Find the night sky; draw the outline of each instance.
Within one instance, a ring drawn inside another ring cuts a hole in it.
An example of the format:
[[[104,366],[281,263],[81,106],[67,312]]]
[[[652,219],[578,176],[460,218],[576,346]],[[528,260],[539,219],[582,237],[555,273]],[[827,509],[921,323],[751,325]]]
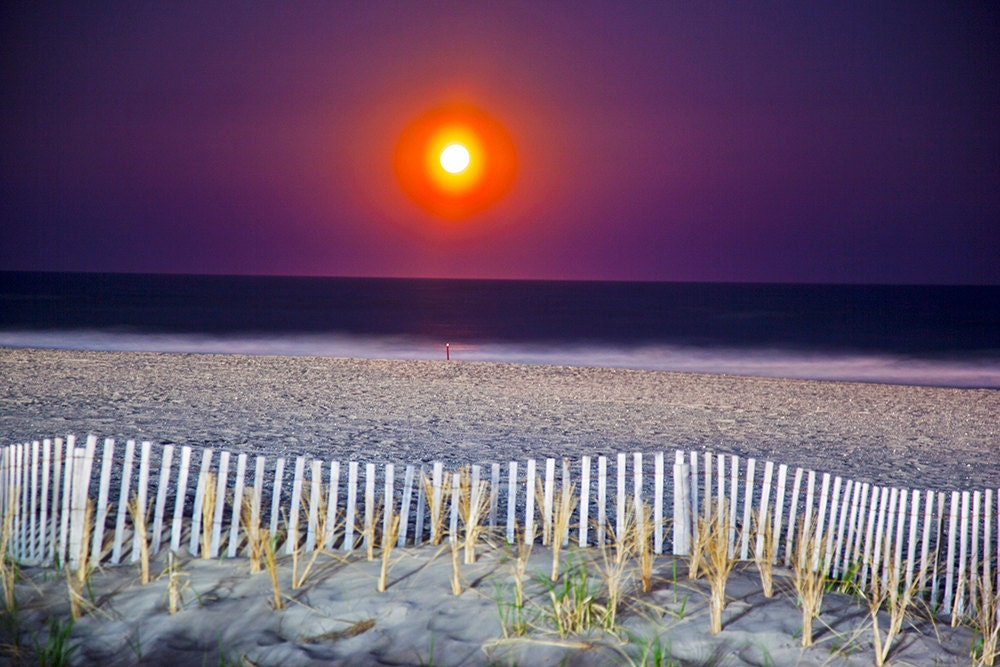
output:
[[[0,270],[45,270],[304,275],[638,280],[1000,284],[1000,10],[994,2],[795,2],[760,3],[424,2],[208,3],[4,2],[0,40]],[[504,127],[516,150],[516,174],[503,196],[467,215],[442,218],[409,198],[393,170],[394,151],[405,128],[430,110],[454,103],[476,107]]]

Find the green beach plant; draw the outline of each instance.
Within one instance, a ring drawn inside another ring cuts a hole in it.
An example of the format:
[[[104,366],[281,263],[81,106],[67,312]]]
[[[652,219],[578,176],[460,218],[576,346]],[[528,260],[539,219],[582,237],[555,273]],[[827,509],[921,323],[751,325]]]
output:
[[[571,634],[579,634],[590,630],[604,615],[602,606],[597,603],[598,586],[591,580],[586,562],[574,562],[568,558],[566,570],[561,579],[561,583],[540,579],[545,586],[550,605],[546,610],[546,615],[562,639]]]
[[[561,552],[563,548],[563,537],[568,534],[571,517],[575,510],[578,499],[574,492],[576,488],[566,485],[562,485],[560,500],[554,507],[553,526],[553,534],[551,542],[552,560],[551,581],[555,582],[558,578],[559,574]]]
[[[52,617],[49,621],[48,629],[44,644],[35,641],[35,660],[38,667],[64,667],[70,664],[71,655],[78,649],[79,644],[71,644],[70,639],[73,626],[73,618],[63,621],[56,617]]]

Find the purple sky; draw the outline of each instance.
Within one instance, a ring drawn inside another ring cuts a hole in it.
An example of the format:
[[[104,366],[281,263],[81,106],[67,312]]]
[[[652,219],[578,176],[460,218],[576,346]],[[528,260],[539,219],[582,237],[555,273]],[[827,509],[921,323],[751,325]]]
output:
[[[318,275],[660,280],[936,283],[1000,283],[1000,12],[994,2],[793,2],[778,3],[522,3],[326,2],[304,3],[3,3],[0,75],[0,269]],[[391,155],[401,129],[428,109],[452,101],[472,102],[502,122],[518,145],[519,169],[513,188],[497,205],[458,224],[442,224],[409,201],[393,179]]]

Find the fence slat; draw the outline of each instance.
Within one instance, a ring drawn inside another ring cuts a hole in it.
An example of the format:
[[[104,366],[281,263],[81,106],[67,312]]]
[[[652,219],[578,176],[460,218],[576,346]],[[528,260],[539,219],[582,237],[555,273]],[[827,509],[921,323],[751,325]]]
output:
[[[105,526],[107,519],[110,485],[114,451],[114,439],[106,438],[104,443],[97,504],[95,511],[94,527],[92,540],[91,559],[95,564],[100,562],[103,548]]]
[[[230,527],[227,551],[227,558],[233,558],[237,556],[240,540],[239,533],[241,516],[243,507],[245,478],[247,461],[246,453],[240,453],[237,457],[237,467],[230,518]]]
[[[413,465],[407,465],[405,469],[404,478],[404,482],[400,513],[400,528],[397,540],[397,546],[401,547],[405,546],[408,532],[410,508],[412,500],[413,484],[415,469]],[[494,482],[494,488],[498,484]]]
[[[832,574],[833,578],[837,578],[840,571],[842,555],[846,545],[844,541],[850,538],[844,533],[847,528],[847,521],[848,513],[854,502],[852,499],[856,499],[856,495],[854,491],[856,487],[852,480],[847,480],[844,489],[840,507],[835,548],[833,556],[833,561]]]
[[[555,458],[546,458],[545,469],[542,516],[543,516],[543,533],[542,544],[547,545],[551,544],[553,539],[553,501],[555,469]]]
[[[420,482],[417,486],[417,501],[416,514],[413,545],[418,545],[422,544],[424,540],[424,524],[426,512],[426,494],[424,481],[425,479],[425,468],[422,464],[420,471]]]
[[[304,457],[300,456],[296,458],[293,480],[293,489],[290,501],[290,508],[287,520],[287,537],[285,547],[286,554],[290,554],[299,546],[299,525],[302,491],[305,461]]]
[[[897,514],[896,532],[895,539],[893,559],[893,566],[897,575],[901,575],[898,581],[904,581],[902,569],[902,552],[904,541],[904,529],[905,529],[908,494],[906,489],[902,489],[899,494]]]
[[[738,515],[739,485],[739,473],[740,457],[734,455],[730,457],[731,464],[730,469],[730,481],[729,526],[728,549],[730,558],[735,557],[737,524],[736,519]]]
[[[383,529],[382,527],[383,542],[390,533],[390,525],[392,516],[394,512],[394,488],[395,484],[394,471],[394,464],[388,462],[385,466],[383,501]]]
[[[269,521],[269,535],[272,539],[277,535],[278,525],[281,509],[280,502],[282,491],[282,486],[285,463],[285,457],[280,457],[276,460],[275,467],[274,480],[272,490],[271,507]]]
[[[814,551],[812,559],[812,566],[815,570],[820,568],[820,550],[823,545],[829,541],[826,537],[825,533],[826,527],[826,516],[827,506],[829,499],[830,473],[825,473],[822,475],[820,499],[820,503],[817,514]]]
[[[75,436],[67,436],[63,461],[63,473],[61,507],[61,520],[59,544],[59,563],[65,563],[69,537],[70,501],[74,460],[73,453],[75,446]]]
[[[953,611],[954,616],[964,614],[966,607],[965,592],[968,584],[967,575],[967,561],[969,550],[968,540],[969,536],[970,502],[970,491],[962,491],[961,496],[960,527],[959,540],[960,545],[958,563],[958,572],[956,586],[955,605]]]
[[[911,489],[910,498],[909,531],[907,542],[906,572],[904,581],[905,589],[910,589],[914,581],[914,571],[915,565],[919,517],[920,495],[920,491]]]
[[[790,565],[793,552],[793,545],[795,537],[797,508],[803,473],[803,468],[796,468],[793,485],[786,538],[785,555],[784,563],[787,568]]]
[[[830,500],[830,512],[828,536],[826,550],[822,567],[824,572],[829,572],[832,566],[836,542],[839,540],[839,533],[838,522],[840,506],[840,497],[842,485],[842,480],[840,476],[834,477],[832,494]]]
[[[506,531],[506,539],[508,544],[514,544],[516,537],[515,533],[516,529],[516,512],[517,490],[517,469],[518,465],[516,461],[510,461],[508,468],[508,493]]]
[[[41,542],[39,538],[38,511],[38,476],[40,441],[34,440],[31,444],[30,495],[29,522],[29,556],[33,561],[41,562],[40,552]]]
[[[135,450],[135,440],[127,440],[126,445],[117,512],[116,525],[112,550],[111,564],[115,565],[120,562],[122,553],[125,526],[131,481]]]
[[[150,552],[153,556],[160,550],[162,539],[162,533],[166,510],[166,503],[170,482],[172,461],[174,445],[169,444],[163,446],[160,471],[157,481],[157,495],[154,512],[153,534]]]
[[[597,536],[597,546],[603,546],[606,542],[607,510],[607,457],[602,455],[598,459],[598,513]]]
[[[526,493],[524,523],[524,536],[525,544],[532,544],[535,538],[534,531],[535,510],[534,506],[535,500],[534,494],[535,478],[535,468],[536,464],[534,459],[529,458],[527,462],[526,475]]]
[[[664,492],[665,479],[664,478],[664,451],[657,451],[654,458],[654,553],[659,554],[663,554],[663,542]],[[689,469],[685,468],[685,473],[689,475]]]
[[[144,519],[146,515],[150,459],[151,455],[151,443],[145,440],[141,445],[140,468],[137,499],[138,507],[138,511]],[[140,536],[138,531],[133,530],[133,542],[131,558],[131,562],[138,562],[140,555]]]
[[[40,559],[43,563],[49,561],[53,545],[48,538],[48,503],[50,479],[51,453],[51,439],[45,438],[43,442],[42,461],[42,470],[40,515],[40,530],[41,548]],[[0,522],[4,518],[2,501],[0,501]],[[3,475],[0,473],[0,498],[2,498],[2,491]]]
[[[684,463],[683,452],[677,452],[674,465],[673,516],[673,547],[672,551],[674,555],[682,556],[690,554],[690,546],[691,534],[690,527],[692,519],[690,504],[690,474],[689,465]]]
[[[459,511],[461,499],[461,482],[460,475],[456,472],[451,475],[452,487],[449,526],[449,542],[454,544],[458,539],[458,527]]]
[[[578,544],[583,547],[588,546],[589,502],[591,478],[591,456],[584,455],[581,459],[581,485],[578,536]]]
[[[182,446],[181,451],[181,460],[178,472],[178,487],[175,499],[171,536],[171,550],[176,553],[180,551],[180,542],[182,538],[183,523],[183,514],[186,501],[186,493],[189,474],[189,469],[192,450],[190,446]]]
[[[490,507],[489,514],[489,531],[492,535],[496,529],[497,521],[501,469],[500,464],[493,462],[491,466]]]
[[[262,518],[263,488],[264,478],[266,467],[266,457],[259,455],[256,458],[253,489],[251,504],[251,514],[250,518],[251,524],[254,528],[259,530]]]
[[[202,455],[202,462],[198,478],[192,515],[192,524],[189,547],[189,551],[192,556],[198,556],[200,552],[200,541],[202,525],[202,516],[209,470],[213,456],[213,449],[204,449]]]
[[[313,459],[310,463],[310,475],[309,506],[307,510],[308,521],[305,548],[306,553],[316,550],[317,534],[319,528],[320,506],[322,491],[322,462],[318,459]]]
[[[351,551],[354,547],[354,540],[356,507],[358,472],[358,461],[350,461],[348,465],[348,478],[347,501],[345,517],[345,535],[342,547],[343,551]]]
[[[221,451],[219,461],[219,468],[216,479],[216,491],[215,495],[216,501],[212,518],[212,530],[210,538],[210,558],[217,558],[221,547],[222,526],[226,497],[226,490],[228,486],[228,472],[230,456],[229,451]],[[206,525],[205,530],[209,530]]]
[[[339,461],[330,462],[329,483],[327,505],[327,525],[326,534],[324,537],[324,548],[329,550],[333,548],[337,523],[339,494],[340,465]]]
[[[626,478],[627,456],[625,453],[617,453],[617,480],[616,513],[615,536],[616,540],[622,540],[625,534],[626,516]]]

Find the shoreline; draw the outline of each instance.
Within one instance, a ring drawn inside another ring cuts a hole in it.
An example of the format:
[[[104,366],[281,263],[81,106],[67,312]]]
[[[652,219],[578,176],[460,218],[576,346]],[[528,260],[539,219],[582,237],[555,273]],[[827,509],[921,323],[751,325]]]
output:
[[[11,379],[0,401],[0,434],[6,443],[75,434],[211,447],[271,456],[315,455],[326,460],[485,462],[682,449],[736,454],[840,475],[863,482],[940,490],[992,488],[1000,476],[1000,462],[993,462],[1000,439],[1000,391],[765,378],[603,368],[455,361],[405,361],[335,358],[76,351],[0,348],[0,375]]]

